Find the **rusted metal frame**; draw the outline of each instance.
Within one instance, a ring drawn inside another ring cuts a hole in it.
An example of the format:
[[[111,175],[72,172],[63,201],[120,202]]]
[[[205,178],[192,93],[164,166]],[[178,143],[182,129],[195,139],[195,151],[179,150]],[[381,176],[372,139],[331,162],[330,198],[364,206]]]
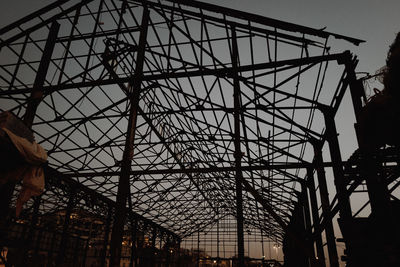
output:
[[[130,231],[131,243],[131,253],[130,257],[129,266],[132,267],[135,263],[135,267],[137,266],[137,261],[138,257],[137,252],[138,252],[136,239],[137,235],[138,227],[138,220],[131,215],[133,214],[129,214]],[[132,197],[131,191],[129,188],[128,204],[128,208],[129,210],[133,210]],[[154,224],[153,227],[155,227]]]
[[[211,129],[211,128],[215,128],[216,130],[221,131],[221,130],[218,124],[218,126],[211,125],[206,123],[206,122],[198,120],[193,117],[188,117],[191,121],[195,121],[196,127],[197,125],[200,129],[201,128],[198,123],[202,123],[207,125],[207,127]],[[185,96],[187,96],[189,95],[183,92],[179,92]],[[225,146],[223,148],[226,150],[229,150],[229,148]],[[187,115],[185,114],[182,115],[185,117],[186,120]],[[220,145],[213,143],[213,145],[218,146]],[[205,142],[210,141],[208,140],[204,140]],[[200,102],[202,99],[198,98]],[[228,130],[227,133],[229,133]],[[225,141],[224,144],[225,145]],[[193,112],[192,113],[193,115]]]
[[[272,126],[276,126],[274,127],[278,129],[283,131],[281,132],[290,132],[301,140],[308,139],[306,138],[310,137],[312,136],[308,136],[307,133],[304,135],[301,133],[290,130],[286,128],[272,123],[259,117],[255,117],[254,115],[250,114],[246,114],[244,115],[259,122],[261,122],[264,124]],[[272,139],[271,137],[267,139],[269,143],[269,140],[273,141],[273,137]],[[262,142],[264,139],[261,138]],[[288,153],[286,152],[281,152],[284,153]],[[271,144],[270,146],[272,146]]]
[[[34,26],[27,29],[22,32],[11,37],[5,40],[0,43],[0,49],[3,47],[8,45],[22,37],[26,35],[28,35],[38,29],[39,29],[44,26],[51,22],[53,22],[53,23],[58,19],[67,14],[93,1],[94,0],[82,0],[81,2],[69,8],[64,10],[56,15],[52,16],[52,17],[41,22]]]
[[[291,231],[287,226],[286,222],[276,213],[268,201],[267,201],[258,193],[256,189],[251,186],[245,179],[241,179],[243,180],[241,181],[243,185],[245,190],[249,192],[255,199],[257,201],[261,204],[266,211],[278,224],[285,233],[299,248],[303,253],[309,257],[311,257],[312,253],[309,249],[306,244],[299,239],[296,234]]]
[[[213,12],[220,13],[231,17],[238,18],[250,21],[275,28],[279,28],[287,31],[296,32],[312,35],[323,38],[327,38],[330,36],[332,36],[339,39],[343,39],[356,45],[357,45],[365,41],[345,36],[307,27],[274,19],[269,18],[254,14],[215,5],[197,1],[173,0],[168,0],[168,2],[178,3],[182,5],[207,10]],[[134,1],[137,2],[142,2],[140,1]]]
[[[137,266],[138,258],[137,240],[136,240],[138,228],[138,220],[131,217],[130,216],[131,232],[131,239],[132,245],[131,250],[130,267]]]
[[[316,101],[297,95],[297,96],[293,94],[280,90],[276,89],[279,87],[294,78],[297,77],[303,73],[307,71],[319,63],[321,63],[321,61],[319,62],[310,62],[309,65],[297,72],[298,73],[293,74],[278,84],[275,84],[274,87],[265,86],[265,85],[257,83],[255,83],[256,86],[263,89],[266,89],[267,91],[261,94],[257,95],[257,97],[243,104],[243,107],[247,107],[248,105],[253,104],[256,100],[261,98],[266,101],[273,106],[280,102],[278,100],[276,103],[272,103],[265,98],[264,96],[271,93],[271,92],[276,94],[277,93],[286,97],[300,100],[313,105],[318,104]],[[246,79],[242,77],[241,78],[242,82],[247,85],[252,85],[252,82],[251,82]],[[297,65],[293,65],[293,67],[299,66]],[[302,60],[306,60],[305,58]],[[270,63],[266,63],[264,64],[268,64]],[[305,64],[300,63],[303,65]],[[323,58],[320,59],[323,60]]]
[[[313,235],[317,252],[317,254],[318,260],[322,266],[325,266],[325,257],[322,239],[321,234],[322,230],[321,229],[319,217],[317,197],[316,196],[316,190],[314,182],[314,179],[313,168],[307,168],[307,176],[306,181],[309,194],[310,198],[311,210],[313,221],[313,225],[314,231]]]
[[[269,150],[266,154],[261,157],[254,158],[253,161],[257,161],[259,160],[262,162],[270,162],[273,155],[273,154],[277,153],[281,153],[282,155],[286,155],[293,159],[298,161],[298,162],[307,164],[307,162],[302,158],[285,151],[285,149],[289,149],[303,144],[305,141],[300,139],[295,142],[294,141],[289,145],[281,148],[275,145],[270,143],[269,139],[264,138],[260,137],[259,141],[260,147],[263,147],[268,149]],[[268,157],[268,161],[266,161],[262,159],[266,157]],[[256,121],[260,123],[260,119],[257,118]],[[285,144],[288,140],[284,140]],[[276,138],[274,141],[277,142]],[[292,133],[294,132],[290,131],[288,131]]]
[[[92,49],[93,47],[95,36],[99,22],[101,12],[104,2],[104,0],[100,0],[99,6],[97,12],[95,20],[95,24],[92,32],[90,38],[89,48],[89,52],[87,56],[87,60],[86,61],[84,70],[87,70],[89,66],[89,64],[93,49]],[[82,79],[83,83],[86,79],[86,76],[87,72],[84,72],[83,75]]]
[[[347,77],[349,83],[350,91],[352,98],[353,106],[356,118],[356,134],[359,145],[364,158],[361,164],[361,173],[366,181],[368,190],[369,202],[371,206],[371,211],[381,219],[387,216],[386,213],[389,208],[390,210],[390,193],[384,180],[381,164],[377,162],[377,155],[376,151],[371,151],[365,148],[360,141],[357,124],[359,122],[362,109],[362,102],[366,103],[367,101],[363,85],[361,80],[357,80],[355,70],[358,61],[349,54],[345,62]]]
[[[58,251],[57,255],[56,264],[59,265],[63,264],[64,262],[65,251],[67,246],[68,238],[69,225],[71,217],[71,214],[75,205],[78,201],[78,193],[74,187],[70,188],[71,192],[68,192],[68,196],[69,198],[65,212],[62,234]]]
[[[29,35],[27,35],[24,41],[18,57],[18,59],[15,65],[15,68],[13,73],[12,78],[9,84],[9,89],[10,91],[13,90],[14,83],[17,76],[17,74],[21,65],[21,63],[23,59],[23,55],[24,55],[27,43],[28,43]],[[39,62],[40,64],[40,61]]]
[[[44,92],[42,88],[45,82],[46,77],[48,69],[50,64],[51,58],[55,45],[55,40],[58,34],[59,29],[60,25],[55,21],[51,26],[48,37],[43,52],[40,64],[38,68],[34,83],[28,103],[28,104],[24,118],[24,122],[27,126],[27,127],[31,128],[37,108],[43,97]]]
[[[97,192],[66,176],[47,166],[45,168],[46,181],[47,179],[48,183],[56,187],[62,188],[63,187],[61,183],[65,184],[70,187],[75,188],[80,192],[84,194],[88,194],[92,196],[105,204],[110,207],[115,207],[115,202],[101,194]],[[155,225],[159,229],[172,235],[174,234],[161,226],[156,224],[148,219],[145,218],[137,214],[130,211],[133,217],[138,218],[138,219],[151,225]],[[53,178],[53,176],[57,176],[57,179]]]
[[[70,48],[72,42],[71,37],[73,35],[80,16],[81,7],[80,7],[76,9],[69,36],[65,50],[65,54],[62,60],[60,71],[60,73],[57,84],[60,84],[63,76],[66,63],[68,55]],[[72,54],[72,58],[74,58],[75,60],[75,58]]]
[[[388,178],[392,178],[385,182],[388,185],[392,182],[397,179],[400,174],[400,169],[398,169],[393,172],[395,173],[390,176],[393,176]],[[354,219],[369,203],[370,205],[370,200],[368,200],[360,209],[353,214]],[[394,186],[389,189],[388,188],[389,193],[394,193],[392,192],[400,186],[400,181],[394,185]],[[349,192],[353,192],[354,191],[355,187],[353,187],[353,190],[349,190]],[[336,207],[338,211],[338,204]],[[350,193],[349,194],[350,196]]]
[[[143,110],[139,107],[139,112],[143,118],[149,125],[152,129],[153,131],[162,142],[166,139],[161,135],[148,117],[143,114]],[[187,173],[189,179],[190,179],[199,191],[204,198],[209,204],[211,208],[215,211],[215,210],[212,204],[204,193],[199,186],[195,180],[192,176],[190,172]],[[179,164],[180,168],[182,171],[187,170],[187,169],[177,157],[176,153],[166,144],[164,144],[169,152],[173,157],[178,164]]]
[[[301,184],[301,191],[299,199],[300,200],[303,211],[304,218],[304,222],[306,234],[306,242],[308,246],[311,253],[311,259],[310,257],[308,258],[310,267],[311,266],[316,266],[316,265],[318,261],[318,256],[316,259],[315,254],[315,252],[313,244],[311,218],[309,200],[307,186],[307,181],[303,181]]]
[[[338,140],[336,127],[334,119],[334,114],[332,108],[325,108],[323,112],[326,128],[325,134],[329,145],[329,149],[331,157],[332,163],[332,168],[334,176],[335,185],[340,206],[340,217],[344,219],[350,219],[352,216],[351,208],[349,198],[346,194],[346,182],[344,176],[343,163],[340,152],[340,148]]]
[[[219,76],[215,77],[215,80],[209,89],[208,90],[207,85],[205,81],[204,75],[200,75],[204,88],[207,88],[206,91],[206,95],[202,101],[204,103],[207,99],[210,100],[209,96],[210,96],[211,91],[214,89],[217,82],[222,96],[220,81],[218,77]],[[200,42],[200,46],[196,43],[199,47],[200,49],[200,63],[193,43],[193,38],[191,43],[190,43],[193,53],[195,56],[196,63],[200,66],[203,66],[202,62],[203,58],[203,53],[205,50],[208,54],[209,53],[203,46],[203,42]],[[204,20],[201,20],[201,38],[203,38],[203,30],[207,31],[206,32],[206,37],[208,38],[209,37],[208,30],[205,24]],[[213,62],[215,66],[215,61],[217,60],[212,51],[212,46],[210,42],[209,41],[209,46],[210,52],[213,56],[211,57],[213,61]],[[186,19],[184,19],[184,23],[186,31],[189,33],[189,28],[187,24]],[[212,110],[215,121],[219,121],[218,120],[217,116],[214,110]],[[203,117],[204,121],[207,121],[206,117],[202,109],[201,113]],[[207,127],[207,129],[210,135],[211,135],[211,131],[210,127]],[[228,123],[231,130],[231,125],[230,120],[228,120]],[[185,16],[184,15],[181,10],[181,14],[183,18]],[[227,148],[224,142],[224,147],[227,151]],[[218,149],[218,155],[216,156],[220,156],[219,151]],[[229,38],[229,34],[227,34],[227,38]],[[220,125],[218,125],[219,131],[220,129]],[[222,122],[224,120],[221,120],[221,124]],[[229,82],[229,80],[226,81]]]
[[[241,149],[241,134],[240,130],[242,121],[240,123],[241,111],[241,96],[240,83],[238,77],[239,74],[237,70],[239,57],[237,44],[235,27],[231,27],[232,41],[232,56],[233,78],[233,82],[234,114],[234,142],[235,150],[234,154],[235,162],[235,176],[236,196],[235,194],[236,202],[236,211],[237,229],[238,267],[244,267],[244,243],[243,220],[244,222],[243,213],[243,205],[242,186],[241,181],[244,179],[241,167],[242,154]]]
[[[235,170],[234,167],[219,167],[212,166],[205,168],[188,168],[170,169],[148,170],[133,170],[129,173],[134,176],[141,175],[169,174],[188,173],[210,173],[227,172],[231,172]],[[266,165],[252,166],[242,166],[242,171],[272,170],[299,169],[311,167],[316,165],[313,163],[303,163],[293,162],[295,163],[281,164]],[[76,177],[74,178],[83,177],[111,176],[115,176],[120,173],[116,171],[101,171],[103,172],[98,172],[88,173],[90,172],[82,173],[69,173],[63,175],[66,177]],[[330,162],[325,162],[321,165],[324,167],[332,167],[334,163]],[[345,164],[345,162],[342,163]]]
[[[109,239],[110,227],[112,219],[113,209],[110,205],[108,208],[108,213],[106,219],[104,231],[104,236],[103,249],[101,250],[100,267],[105,267],[107,255],[107,248],[109,244]]]
[[[323,161],[322,154],[321,145],[313,144],[314,152],[314,160],[316,165],[315,169],[316,169],[321,200],[321,204],[323,212],[323,216],[329,216],[330,213],[329,194],[326,181],[325,171],[322,165]],[[330,266],[335,267],[339,267],[338,256],[336,244],[335,239],[335,235],[332,220],[327,220],[325,227],[325,231],[327,242]]]
[[[36,225],[38,221],[39,216],[39,212],[41,201],[41,195],[34,198],[33,208],[32,212],[32,216],[29,229],[26,245],[30,246],[33,239],[34,233],[36,229]],[[36,253],[37,251],[37,247],[35,247]]]
[[[34,83],[29,100],[25,113],[24,118],[24,122],[27,127],[31,129],[34,118],[36,114],[36,110],[42,99],[43,93],[42,89],[47,73],[53,51],[54,50],[55,40],[58,34],[59,29],[60,25],[55,21],[51,26],[45,46]],[[8,210],[12,196],[16,183],[14,182],[8,182],[0,187],[1,193],[1,208],[0,212],[2,219],[6,218]]]
[[[157,258],[160,257],[156,255],[156,243],[157,233],[157,229],[153,227],[152,232],[151,249],[152,247],[152,266],[155,267],[156,267]]]
[[[10,31],[16,28],[19,28],[19,26],[35,18],[39,17],[45,13],[51,10],[59,7],[63,4],[72,0],[58,0],[56,1],[37,11],[36,11],[29,15],[24,17],[25,18],[20,19],[13,23],[8,25],[0,30],[0,35],[2,35],[9,31]]]
[[[128,101],[129,97],[127,96],[116,102],[88,116],[86,116],[79,121],[72,124],[64,129],[64,131],[68,130],[72,128],[76,128],[81,125],[89,121],[99,115],[103,114],[107,111],[127,101]],[[58,135],[60,133],[56,133],[44,139],[42,142],[46,141],[49,142],[49,140]],[[142,90],[146,90],[153,87],[152,85],[149,86],[142,89]]]
[[[190,44],[197,64],[198,66],[200,63],[198,59],[197,54],[194,48],[194,45],[198,46],[202,53],[204,50],[203,46],[198,44],[191,38],[187,24],[185,19],[183,19],[183,20],[185,27],[186,32],[178,27],[177,26],[172,20],[170,23],[170,27],[174,26],[183,34],[190,40]],[[177,50],[179,54],[180,59],[183,60],[181,53],[174,36],[172,35],[173,40]],[[192,89],[194,88],[192,82],[190,78],[188,78],[189,83],[191,84],[191,88],[195,96],[197,97],[196,91]],[[164,10],[161,7],[162,14],[159,12],[166,20],[168,20]],[[201,78],[204,86],[207,88],[206,84],[204,80],[204,76],[200,75]],[[206,116],[205,118],[204,114],[202,110],[201,113],[205,121],[206,121]],[[214,55],[209,55],[213,58],[214,61],[215,59]],[[207,51],[206,52],[207,54],[211,54]],[[211,135],[210,129],[207,128],[209,131]],[[182,15],[181,13],[182,17],[184,17],[183,13]],[[186,68],[184,72],[187,72]],[[192,113],[193,117],[194,117],[193,111]],[[188,121],[192,123],[192,120]]]
[[[271,68],[288,65],[295,67],[299,65],[314,64],[324,61],[339,60],[343,57],[343,54],[330,54],[332,55],[319,56],[300,59],[283,60],[276,62],[261,63],[253,65],[238,66],[238,71],[241,72]],[[152,81],[179,78],[194,77],[202,75],[209,75],[221,77],[225,77],[231,75],[232,71],[232,67],[223,67],[225,68],[211,69],[205,69],[192,71],[171,73],[165,73],[148,75],[144,74],[143,81]],[[58,85],[44,86],[43,91],[48,94],[54,91],[58,91],[76,88],[79,87],[85,87],[105,85],[109,85],[119,83],[125,83],[130,81],[131,77],[115,78],[109,79],[104,79],[86,82],[82,82],[70,84],[63,83]],[[17,89],[10,91],[6,91],[0,92],[0,96],[5,95],[26,93],[30,92],[31,88],[25,89]],[[297,97],[300,100],[312,103],[309,99]],[[282,92],[279,93],[292,97],[293,95]],[[245,79],[241,80],[247,84],[252,84]],[[271,89],[261,85],[257,83],[257,86],[261,86],[262,88]],[[249,104],[244,104],[243,107],[244,107]]]
[[[200,45],[191,37],[189,32],[186,32],[175,24],[174,22],[171,22],[171,25],[174,27],[182,34],[187,38],[190,40],[190,44],[196,46],[203,51],[209,56],[215,60],[222,66],[226,65],[225,64],[218,60],[213,54],[206,50]],[[168,21],[167,15],[165,13],[164,6],[162,6],[161,9],[161,11],[157,9],[154,9],[155,11],[167,21]],[[175,42],[175,46],[177,46],[176,41]],[[177,51],[179,52],[179,48]]]
[[[267,35],[276,35],[284,39],[294,41],[294,42],[312,44],[318,46],[317,42],[313,41],[314,40],[305,39],[287,34],[282,33],[278,33],[267,29],[255,26],[250,26],[236,21],[223,19],[204,14],[203,9],[199,9],[199,13],[193,11],[187,10],[183,10],[185,14],[189,16],[192,19],[203,19],[208,20],[207,23],[212,24],[216,26],[222,26],[217,23],[223,24],[227,23],[231,25],[236,27],[238,32],[241,32],[245,30],[254,29],[258,33],[263,33]],[[148,4],[156,8],[161,8],[169,10],[171,12],[174,10],[180,11],[183,8],[180,6],[176,7],[154,2],[148,2]],[[134,0],[128,0],[131,2],[139,2]],[[249,22],[254,22],[251,20],[246,20]],[[185,3],[182,5],[186,5],[186,1]]]
[[[289,120],[288,115],[287,117],[283,111],[282,114],[284,118],[281,118],[282,120],[287,121],[290,123],[290,130],[292,130],[293,126],[297,127],[306,132],[316,133],[310,129],[312,128],[310,127],[305,127],[298,124],[294,121],[295,112],[297,109],[297,98],[294,99],[292,114]],[[301,75],[298,75],[296,83],[295,96],[297,97],[298,95],[300,80]],[[286,149],[288,154],[290,152],[290,147],[292,143],[292,135],[293,134],[289,133],[289,137],[288,146]],[[305,226],[307,227],[307,217],[309,220],[309,216],[305,213],[309,207],[307,203],[307,207],[304,210],[304,215],[306,218],[306,222]],[[300,58],[303,58],[304,54],[304,46],[307,44],[303,44],[301,48]],[[298,68],[298,72],[300,72],[302,67],[301,64]],[[288,162],[289,158],[289,157],[290,156],[286,155],[286,162]],[[305,192],[305,195],[306,199],[304,200],[308,200],[307,196],[307,192]],[[300,157],[298,158],[302,158],[303,154],[300,151]],[[310,259],[310,264],[312,263],[313,259]],[[296,175],[298,175],[298,170],[296,170]],[[304,142],[301,147],[304,148]],[[274,115],[279,118],[281,116]],[[301,183],[302,186],[304,186],[304,183]],[[303,38],[305,37],[303,33]],[[314,254],[311,256],[315,256]],[[278,110],[281,111],[281,109]],[[314,250],[311,251],[314,252]],[[300,150],[302,151],[303,149]],[[285,175],[284,178],[286,177]]]
[[[136,62],[136,69],[131,81],[131,85],[132,89],[130,97],[131,106],[130,106],[127,137],[124,150],[120,177],[118,185],[118,189],[115,214],[115,218],[111,237],[110,250],[111,254],[110,261],[110,266],[120,266],[121,248],[121,243],[126,216],[126,204],[129,192],[130,182],[131,161],[133,157],[134,139],[136,128],[137,115],[139,107],[139,96],[142,84],[143,67],[145,58],[145,47],[146,43],[149,17],[149,10],[144,6],[141,25],[141,31],[139,39],[138,50]],[[109,63],[105,62],[105,66]],[[111,68],[113,67],[109,66],[107,67]]]

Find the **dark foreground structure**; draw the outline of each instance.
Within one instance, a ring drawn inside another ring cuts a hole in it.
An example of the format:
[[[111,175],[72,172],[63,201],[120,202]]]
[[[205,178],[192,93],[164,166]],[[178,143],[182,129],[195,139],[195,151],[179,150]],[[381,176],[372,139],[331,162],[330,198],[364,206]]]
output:
[[[355,74],[357,59],[348,51],[336,51],[329,44],[330,39],[360,45],[360,40],[196,1],[170,0],[59,0],[1,29],[0,54],[0,161],[0,228],[1,262],[7,266],[280,266],[339,266],[338,243],[345,247],[343,259],[347,266],[400,266],[399,202],[396,196],[400,176],[396,102],[396,80],[398,53],[393,44],[385,76],[385,91],[368,102],[361,80]],[[349,95],[352,101],[359,148],[348,161],[342,160],[335,117],[344,98]],[[48,152],[46,163],[33,163],[21,154],[8,131],[32,145],[36,142]],[[30,184],[24,168],[33,168],[36,179],[44,172],[44,190],[37,181]],[[355,194],[362,194],[362,205],[353,203]],[[22,205],[28,191],[34,196]]]

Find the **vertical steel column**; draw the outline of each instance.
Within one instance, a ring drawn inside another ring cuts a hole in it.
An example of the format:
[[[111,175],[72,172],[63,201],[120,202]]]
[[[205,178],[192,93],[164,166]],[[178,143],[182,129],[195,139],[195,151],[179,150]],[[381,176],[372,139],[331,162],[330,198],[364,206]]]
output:
[[[28,248],[33,240],[33,236],[36,229],[36,225],[38,221],[38,216],[40,205],[41,200],[41,196],[38,196],[34,198],[33,210],[32,215],[30,226],[30,227],[27,240],[27,244],[26,244]]]
[[[160,253],[162,253],[162,243],[163,235],[164,235],[162,231],[160,233],[159,248],[160,246]],[[161,267],[162,265],[163,257],[162,259],[162,254],[160,254],[160,258],[158,267]]]
[[[235,27],[232,26],[232,53],[233,51],[232,60],[233,73],[234,99],[234,133],[235,137],[234,139],[235,153],[234,151],[235,159],[235,169],[236,175],[235,179],[236,187],[236,199],[237,233],[238,255],[238,267],[244,267],[244,244],[243,221],[243,207],[242,186],[241,182],[243,178],[241,167],[241,161],[242,155],[240,145],[240,115],[241,111],[240,86],[238,76],[238,50]]]
[[[166,247],[167,251],[166,256],[166,262],[165,267],[169,267],[170,265],[171,255],[170,251],[171,243],[171,238],[169,234],[168,234],[167,238]]]
[[[358,122],[360,114],[362,107],[362,101],[366,102],[367,99],[365,93],[361,80],[357,80],[355,70],[357,64],[357,60],[352,58],[352,56],[348,50],[346,56],[344,60],[345,67],[347,75],[346,78],[348,82],[351,96],[355,113],[356,121]]]
[[[340,217],[343,219],[351,219],[352,217],[351,208],[349,198],[347,194],[346,184],[344,176],[344,172],[343,167],[339,144],[337,136],[337,132],[335,123],[333,110],[327,107],[323,111],[326,127],[326,132],[325,132],[329,146],[329,148],[331,159],[333,165],[332,168],[334,176],[334,180],[337,193],[340,210]]]
[[[84,252],[82,262],[82,266],[86,266],[86,263],[87,255],[89,247],[90,237],[86,240],[86,242]]]
[[[67,206],[65,214],[65,218],[64,221],[62,234],[59,248],[57,256],[56,265],[58,266],[63,264],[65,250],[66,248],[68,237],[68,231],[72,210],[75,204],[75,193],[74,188],[70,196]]]
[[[131,255],[129,267],[133,267],[134,265],[135,262],[135,267],[137,266],[137,256],[136,241],[137,223],[137,219],[130,218],[131,228],[131,240],[132,244],[131,249]]]
[[[318,206],[317,202],[316,191],[314,181],[313,169],[308,167],[307,172],[307,182],[309,190],[310,197],[310,201],[312,213],[314,230],[314,234],[316,246],[318,260],[321,266],[322,263],[324,267],[325,265],[325,257],[323,247],[323,245],[320,228],[321,229],[319,218]]]
[[[101,262],[100,266],[103,267],[105,267],[106,263],[107,251],[108,244],[110,232],[110,227],[112,215],[112,207],[109,207],[108,210],[107,219],[106,219],[104,235],[103,249],[101,252]]]
[[[131,163],[133,156],[133,148],[137,117],[137,112],[139,101],[139,96],[141,88],[144,62],[145,56],[145,48],[147,35],[149,16],[149,11],[145,5],[144,7],[141,26],[136,62],[136,67],[134,75],[133,74],[131,86],[133,92],[130,92],[130,105],[127,135],[122,162],[120,179],[119,179],[116,205],[115,218],[112,231],[110,253],[111,253],[110,262],[110,267],[120,267],[121,245],[123,235],[123,231],[126,218],[126,206],[127,198],[129,194]]]
[[[200,265],[200,233],[198,230],[198,239],[197,244],[198,242],[197,249],[197,267],[201,266]]]
[[[49,34],[46,42],[40,63],[37,72],[33,86],[32,91],[26,110],[23,120],[27,127],[31,128],[36,112],[37,108],[40,103],[42,99],[44,94],[43,87],[51,60],[57,37],[60,26],[60,24],[56,22],[53,22],[50,28]]]
[[[314,145],[314,152],[315,156],[314,160],[317,172],[318,181],[320,193],[321,202],[323,213],[324,218],[330,218],[330,206],[328,189],[327,187],[325,171],[323,165],[323,160],[321,148]],[[329,257],[330,267],[339,267],[338,259],[338,255],[335,240],[334,230],[332,220],[328,219],[326,221],[326,226],[325,230]]]
[[[311,266],[315,266],[315,261],[316,261],[314,248],[313,247],[312,235],[311,222],[311,218],[307,190],[306,181],[303,181],[303,183],[301,183],[301,195],[300,199],[303,207],[304,222],[306,233],[306,241],[308,248],[310,252],[309,259],[309,265]]]
[[[219,219],[217,222],[217,267],[219,267],[220,259],[220,249],[219,245],[220,247],[219,231]],[[218,207],[217,212],[219,208],[220,207]]]
[[[152,266],[155,267],[156,265],[156,248],[155,246],[157,234],[157,230],[153,224],[152,240],[152,255],[153,253],[152,262]]]
[[[78,256],[80,239],[79,236],[77,236],[75,242],[74,250],[73,261],[73,266],[77,266],[78,261],[79,257]],[[84,265],[82,264],[82,266],[86,266]]]

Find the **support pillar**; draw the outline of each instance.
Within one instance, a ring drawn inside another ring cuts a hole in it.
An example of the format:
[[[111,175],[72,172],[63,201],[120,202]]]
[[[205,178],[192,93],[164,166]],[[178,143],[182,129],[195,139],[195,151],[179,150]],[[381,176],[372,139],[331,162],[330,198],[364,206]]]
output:
[[[109,238],[110,231],[110,227],[112,215],[113,211],[112,212],[112,207],[109,207],[108,212],[107,218],[105,224],[104,238],[103,249],[101,253],[101,267],[105,267],[106,265],[107,250]]]
[[[309,266],[314,267],[316,262],[315,253],[313,246],[312,236],[311,221],[311,217],[310,213],[308,196],[306,182],[304,181],[301,185],[301,195],[300,199],[303,206],[304,223],[306,232],[306,242],[309,250],[311,254],[308,258],[309,258]]]
[[[137,267],[137,256],[136,241],[137,223],[137,219],[131,218],[130,217],[131,229],[131,241],[132,243],[131,250],[130,267],[134,267],[133,266]]]
[[[135,72],[132,78],[130,97],[131,106],[130,105],[127,135],[122,162],[120,179],[119,179],[116,205],[115,218],[112,232],[110,254],[111,252],[110,267],[120,267],[120,261],[124,226],[126,219],[126,204],[129,193],[131,164],[133,156],[133,149],[136,126],[138,105],[142,81],[143,68],[145,55],[145,49],[149,18],[149,11],[145,6],[144,8],[141,25],[136,62],[136,67]]]
[[[152,241],[152,255],[153,253],[152,262],[152,266],[155,267],[156,265],[156,261],[157,257],[156,252],[156,248],[155,243],[156,245],[157,230],[153,224],[152,240],[151,243]]]
[[[319,216],[317,200],[314,179],[313,171],[310,167],[307,170],[307,182],[309,190],[311,208],[312,212],[313,223],[314,229],[314,235],[317,253],[318,262],[320,263],[320,266],[325,266],[325,258],[322,239],[320,230],[321,228],[319,220]]]
[[[240,118],[241,108],[240,85],[238,75],[238,50],[236,36],[236,32],[234,27],[232,27],[232,50],[233,54],[232,57],[234,97],[234,139],[235,153],[234,151],[235,159],[235,168],[236,176],[235,174],[236,192],[236,208],[237,230],[238,263],[238,267],[244,267],[244,244],[243,221],[243,205],[242,188],[242,184],[243,176],[241,168],[241,161],[242,155],[240,145]]]
[[[334,118],[334,114],[330,108],[326,107],[323,111],[326,127],[326,135],[329,146],[329,148],[332,164],[332,168],[334,176],[334,180],[337,193],[340,210],[339,213],[341,218],[345,220],[352,218],[351,208],[349,198],[347,193],[346,184],[343,167],[339,144],[337,136],[337,132],[335,123]]]
[[[64,255],[67,244],[68,238],[68,230],[72,211],[75,204],[75,192],[72,192],[69,199],[66,209],[64,221],[62,234],[59,248],[57,256],[56,265],[59,266],[63,264],[64,259]]]
[[[330,206],[328,189],[327,187],[325,171],[323,165],[323,160],[321,148],[314,145],[314,150],[315,156],[314,160],[316,168],[320,194],[321,202],[323,213],[323,218],[330,218]],[[326,225],[325,230],[329,257],[330,267],[339,267],[338,256],[336,245],[333,225],[331,219],[326,219]]]
[[[200,233],[198,230],[198,239],[197,244],[198,242],[197,249],[197,267],[201,266],[200,265]]]

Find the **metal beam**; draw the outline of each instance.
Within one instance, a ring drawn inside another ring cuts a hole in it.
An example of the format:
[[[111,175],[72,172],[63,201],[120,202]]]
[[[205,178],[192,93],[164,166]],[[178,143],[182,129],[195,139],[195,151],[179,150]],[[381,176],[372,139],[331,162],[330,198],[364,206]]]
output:
[[[236,168],[234,167],[222,167],[212,166],[214,167],[200,168],[188,168],[170,169],[148,170],[131,170],[130,174],[134,176],[147,175],[163,175],[168,174],[207,173],[213,173],[234,172]],[[250,165],[241,166],[241,171],[249,171],[272,170],[288,170],[305,169],[315,167],[315,163],[297,163],[293,163],[283,164],[261,165],[255,166],[254,165],[248,166]],[[121,172],[113,171],[102,171],[98,172],[92,172],[72,173],[68,173],[62,175],[73,178],[86,177],[115,176],[119,175]],[[324,167],[332,167],[333,163],[329,162],[325,162],[321,164]],[[347,164],[343,160],[342,165]],[[297,181],[301,181],[303,179],[299,178]]]
[[[325,266],[325,258],[322,239],[321,232],[321,228],[319,218],[318,206],[317,202],[316,191],[315,187],[313,169],[308,167],[307,172],[307,179],[306,177],[307,187],[309,192],[310,198],[311,209],[313,224],[314,232],[313,236],[314,236],[317,253],[318,260],[321,266]]]
[[[129,193],[131,164],[132,161],[134,148],[133,149],[135,135],[140,92],[142,83],[142,78],[145,55],[145,49],[149,18],[149,11],[145,5],[144,7],[141,25],[141,30],[139,40],[136,62],[136,68],[131,83],[132,92],[128,92],[130,95],[130,105],[128,126],[126,139],[122,162],[120,179],[119,179],[114,222],[112,232],[110,247],[110,267],[120,267],[121,248],[121,244],[124,231],[124,226],[126,218],[126,204]]]
[[[313,64],[329,61],[335,61],[342,62],[346,55],[346,52],[342,53],[319,56],[285,60],[249,65],[238,66],[236,71],[241,72],[254,71],[266,69],[272,69],[285,66],[291,66],[296,67],[304,65]],[[231,67],[208,69],[202,67],[198,70],[177,72],[173,72],[154,74],[143,74],[142,81],[152,81],[177,78],[207,76],[228,77],[233,75],[233,68]],[[55,91],[78,88],[124,83],[131,82],[131,76],[126,77],[122,77],[109,79],[102,79],[91,81],[72,83],[65,83],[57,85],[46,86],[42,87],[45,94],[49,94]],[[7,90],[0,92],[0,96],[27,93],[32,89],[28,88],[26,89],[21,89]]]
[[[329,216],[330,212],[329,195],[326,181],[325,170],[321,165],[323,161],[322,152],[320,146],[314,145],[314,156],[315,158],[317,175],[320,194],[322,210],[323,210],[323,216]],[[327,242],[330,266],[333,267],[339,267],[338,256],[336,245],[333,225],[331,220],[327,222],[325,231]]]
[[[239,57],[237,43],[236,35],[236,31],[233,26],[231,30],[232,36],[232,57],[233,79],[234,117],[234,144],[235,150],[234,154],[235,162],[235,174],[236,196],[236,209],[237,231],[238,264],[239,267],[244,267],[244,247],[243,218],[243,204],[242,187],[241,180],[243,180],[243,176],[241,166],[242,155],[241,148],[241,136],[240,129],[241,125],[240,121],[241,107],[241,96],[239,78],[238,79],[239,74],[237,69]]]

